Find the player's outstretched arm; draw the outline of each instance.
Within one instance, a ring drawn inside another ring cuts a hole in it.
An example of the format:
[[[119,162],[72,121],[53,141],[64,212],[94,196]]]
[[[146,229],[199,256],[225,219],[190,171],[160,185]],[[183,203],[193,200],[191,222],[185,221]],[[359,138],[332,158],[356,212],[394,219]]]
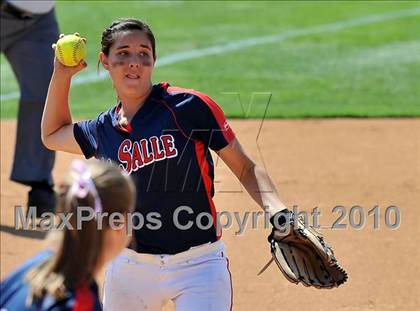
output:
[[[280,200],[274,184],[266,172],[255,164],[247,155],[237,139],[236,139],[227,146],[217,152],[220,157],[237,177],[247,191],[255,201],[263,210],[269,212],[271,216],[282,210],[287,208]]]
[[[54,71],[50,83],[47,96],[41,123],[41,134],[43,143],[48,149],[64,151],[78,154],[82,154],[82,152],[74,137],[73,130],[73,124],[68,101],[71,79],[75,74],[87,66],[84,61],[73,67],[63,66],[56,58],[54,61]]]

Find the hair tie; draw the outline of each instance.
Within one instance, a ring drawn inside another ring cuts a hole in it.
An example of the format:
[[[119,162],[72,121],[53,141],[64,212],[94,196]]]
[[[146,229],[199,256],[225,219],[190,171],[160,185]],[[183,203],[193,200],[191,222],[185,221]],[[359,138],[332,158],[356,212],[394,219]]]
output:
[[[84,161],[78,160],[73,160],[71,167],[71,173],[74,178],[74,182],[71,187],[69,191],[70,194],[75,196],[80,199],[87,197],[88,193],[92,194],[94,198],[94,203],[95,213],[101,213],[103,210],[100,198],[88,167]]]

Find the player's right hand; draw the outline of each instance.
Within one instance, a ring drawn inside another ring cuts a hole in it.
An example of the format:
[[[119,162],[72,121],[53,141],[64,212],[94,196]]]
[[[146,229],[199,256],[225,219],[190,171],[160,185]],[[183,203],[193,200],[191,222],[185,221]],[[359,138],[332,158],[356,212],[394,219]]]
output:
[[[80,71],[86,68],[87,67],[87,63],[83,60],[77,65],[72,67],[61,64],[59,60],[55,57],[54,58],[54,73],[71,77],[73,76]],[[52,44],[52,48],[55,53],[56,44]],[[59,38],[63,38],[64,34],[60,34]]]

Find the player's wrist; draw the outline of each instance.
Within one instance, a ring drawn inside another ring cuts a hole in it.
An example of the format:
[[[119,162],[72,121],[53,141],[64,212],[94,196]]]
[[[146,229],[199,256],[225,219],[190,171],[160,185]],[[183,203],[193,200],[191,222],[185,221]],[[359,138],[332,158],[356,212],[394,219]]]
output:
[[[71,79],[74,74],[73,72],[64,66],[60,64],[56,64],[58,65],[54,66],[53,76],[55,79],[62,80],[71,80]]]
[[[54,66],[53,76],[56,78],[71,78],[72,76],[71,72],[70,72],[64,68],[62,68],[60,67],[65,67],[59,64]]]

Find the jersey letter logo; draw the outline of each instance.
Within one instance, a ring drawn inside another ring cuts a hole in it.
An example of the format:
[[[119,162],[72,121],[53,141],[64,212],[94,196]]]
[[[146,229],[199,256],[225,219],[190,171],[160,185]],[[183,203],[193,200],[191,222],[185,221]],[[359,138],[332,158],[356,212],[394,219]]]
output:
[[[134,172],[143,167],[162,160],[176,157],[178,155],[178,151],[175,146],[173,135],[166,134],[159,137],[153,136],[148,139],[143,139],[133,142],[126,138],[120,145],[118,151],[118,157],[121,167],[128,173]]]

